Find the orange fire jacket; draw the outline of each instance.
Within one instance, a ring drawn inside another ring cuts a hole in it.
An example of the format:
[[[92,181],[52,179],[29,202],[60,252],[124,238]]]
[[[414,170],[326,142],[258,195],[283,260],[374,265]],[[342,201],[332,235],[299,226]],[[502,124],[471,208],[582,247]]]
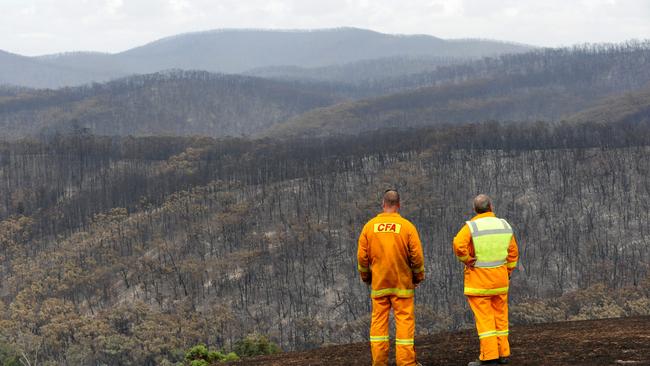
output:
[[[380,213],[364,226],[358,241],[358,269],[363,281],[371,284],[371,297],[376,298],[391,295],[402,297],[413,297],[415,285],[424,279],[424,259],[422,247],[417,230],[413,224],[396,213]]]
[[[516,267],[518,258],[518,247],[514,234],[512,237],[508,249],[508,254],[504,265],[494,268],[475,268],[467,265],[471,263],[475,258],[474,250],[471,233],[466,223],[457,234],[453,240],[453,246],[454,252],[460,261],[466,264],[464,271],[464,294],[470,296],[487,296],[507,293],[509,286],[509,276]],[[471,220],[472,221],[485,217],[497,217],[491,212],[475,215]]]

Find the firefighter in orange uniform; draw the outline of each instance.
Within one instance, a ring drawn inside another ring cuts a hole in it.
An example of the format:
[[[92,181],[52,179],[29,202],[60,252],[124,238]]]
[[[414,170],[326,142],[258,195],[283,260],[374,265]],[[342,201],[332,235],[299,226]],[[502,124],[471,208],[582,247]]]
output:
[[[507,364],[510,353],[508,338],[508,292],[510,276],[517,265],[518,249],[512,228],[508,222],[495,216],[492,203],[488,196],[481,194],[474,199],[474,210],[478,214],[465,224],[453,240],[453,247],[455,254],[464,265],[464,293],[474,314],[480,345],[480,353],[479,360],[470,362],[468,366]]]
[[[388,364],[389,341],[389,312],[393,309],[396,328],[396,360],[398,366],[417,366],[414,344],[415,323],[414,314],[414,289],[424,278],[424,260],[422,247],[417,230],[413,224],[399,215],[400,197],[396,190],[391,189],[384,192],[382,204],[383,212],[372,219],[365,225],[358,241],[358,269],[362,280],[371,286],[372,314],[370,333],[370,342],[373,366],[384,366]]]

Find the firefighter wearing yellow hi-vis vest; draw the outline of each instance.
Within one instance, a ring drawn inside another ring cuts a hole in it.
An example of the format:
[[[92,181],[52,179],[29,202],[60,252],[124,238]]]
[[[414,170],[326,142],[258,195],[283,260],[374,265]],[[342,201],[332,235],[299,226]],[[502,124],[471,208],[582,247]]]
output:
[[[486,195],[480,194],[474,200],[474,209],[477,214],[463,226],[453,240],[453,249],[459,260],[465,264],[464,275],[464,293],[474,314],[480,343],[480,353],[479,360],[470,362],[469,366],[507,364],[510,353],[508,338],[508,294],[510,275],[517,265],[518,249],[512,228],[508,222],[495,216],[490,198]]]
[[[395,334],[397,366],[417,366],[414,344],[415,323],[414,314],[414,289],[424,278],[424,260],[422,248],[418,233],[414,225],[399,215],[400,201],[399,193],[392,189],[384,192],[382,204],[383,212],[371,219],[364,227],[358,241],[358,269],[363,281],[371,285],[372,315],[370,334],[370,341],[373,366],[384,366],[388,364],[389,342],[389,312],[393,309],[396,329]]]

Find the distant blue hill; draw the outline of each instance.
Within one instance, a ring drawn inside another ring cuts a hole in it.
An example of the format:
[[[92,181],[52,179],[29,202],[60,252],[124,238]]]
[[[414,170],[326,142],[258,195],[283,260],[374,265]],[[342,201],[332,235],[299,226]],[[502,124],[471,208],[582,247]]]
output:
[[[318,30],[219,30],[182,34],[165,38],[117,54],[74,52],[36,57],[25,57],[4,52],[0,53],[0,84],[7,84],[39,88],[55,88],[109,80],[127,75],[150,73],[171,69],[198,70],[227,73],[242,73],[254,69],[283,66],[306,68],[334,66],[368,60],[401,58],[466,60],[479,57],[530,51],[532,46],[487,40],[446,40],[426,35],[394,35],[354,28],[338,28]],[[405,72],[394,68],[394,61],[386,71],[391,77]]]

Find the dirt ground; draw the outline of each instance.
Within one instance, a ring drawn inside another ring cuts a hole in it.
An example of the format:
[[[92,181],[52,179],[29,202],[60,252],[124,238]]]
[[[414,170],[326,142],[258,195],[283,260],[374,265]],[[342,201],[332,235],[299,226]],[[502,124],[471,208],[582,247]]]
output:
[[[523,365],[545,366],[550,365],[594,365],[650,365],[650,317],[628,318],[554,323],[520,326],[513,326],[510,330],[510,338],[512,353],[510,365],[516,366]],[[369,347],[366,342],[344,345],[327,347],[304,352],[299,352],[253,358],[238,362],[237,365],[260,365],[279,366],[302,365],[306,366],[327,365],[371,365]],[[419,362],[426,366],[434,365],[447,366],[465,365],[478,356],[478,340],[474,331],[454,332],[416,338],[416,350]]]

